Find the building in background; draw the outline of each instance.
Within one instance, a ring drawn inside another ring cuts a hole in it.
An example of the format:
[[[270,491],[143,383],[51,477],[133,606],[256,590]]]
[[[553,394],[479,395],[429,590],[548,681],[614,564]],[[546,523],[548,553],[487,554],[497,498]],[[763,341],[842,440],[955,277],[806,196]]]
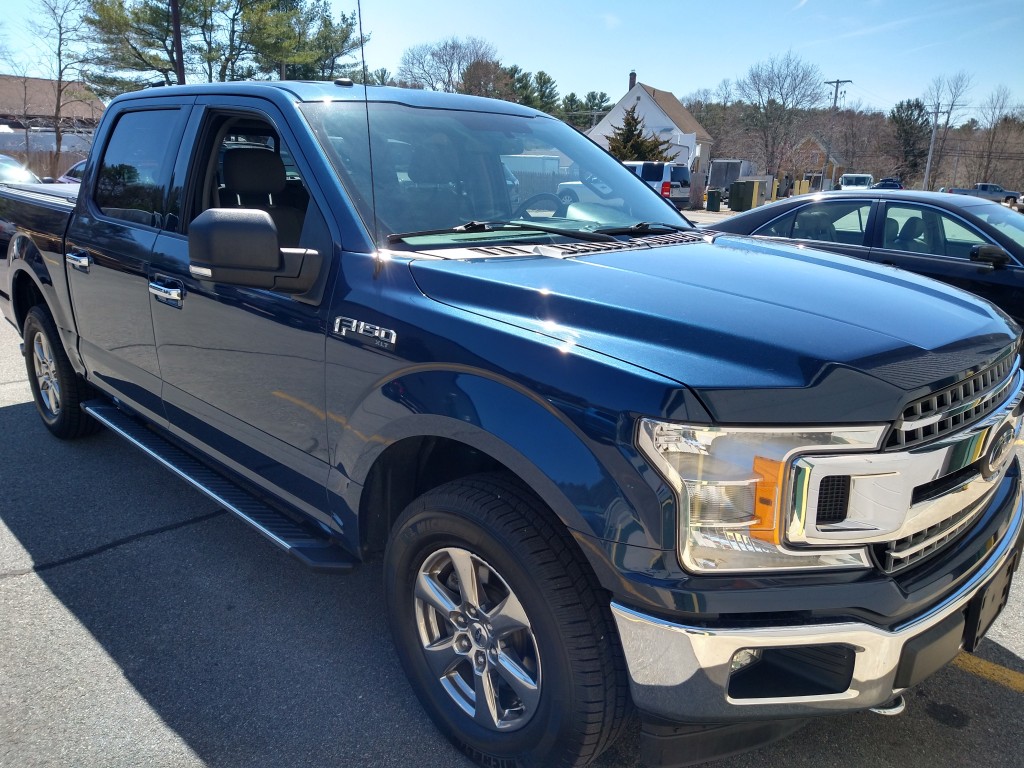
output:
[[[674,154],[673,161],[688,166],[694,174],[705,171],[710,155],[710,150],[713,140],[704,128],[671,92],[656,89],[637,81],[635,72],[630,72],[629,89],[604,118],[585,133],[603,148],[608,149],[608,139],[616,128],[622,125],[626,111],[635,105],[637,116],[642,119],[646,130],[654,133],[657,137],[670,143],[667,153]]]
[[[53,80],[13,75],[0,75],[0,153],[16,157],[41,176],[48,175],[51,160],[56,149],[55,132],[55,119],[57,96],[57,82]],[[65,87],[60,112],[60,125],[63,135],[58,173],[62,172],[87,155],[95,129],[104,109],[104,104],[82,83],[70,83]]]

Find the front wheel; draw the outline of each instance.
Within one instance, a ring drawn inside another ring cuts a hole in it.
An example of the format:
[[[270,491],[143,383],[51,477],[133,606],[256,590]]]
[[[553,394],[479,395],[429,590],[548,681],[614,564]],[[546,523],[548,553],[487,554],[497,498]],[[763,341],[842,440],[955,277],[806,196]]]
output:
[[[586,765],[611,744],[621,730],[629,706],[628,685],[612,619],[594,578],[564,530],[551,521],[544,506],[526,489],[499,475],[485,475],[445,484],[414,501],[397,521],[384,559],[388,619],[401,660],[416,693],[435,723],[462,751],[481,765],[515,768]]]

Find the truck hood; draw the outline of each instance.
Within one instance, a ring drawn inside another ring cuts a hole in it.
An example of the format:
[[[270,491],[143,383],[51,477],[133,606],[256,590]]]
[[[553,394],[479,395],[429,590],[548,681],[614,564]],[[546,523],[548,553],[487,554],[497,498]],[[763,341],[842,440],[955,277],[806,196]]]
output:
[[[986,365],[1013,341],[1018,329],[1003,313],[984,301],[943,284],[891,268],[803,248],[770,244],[748,238],[720,236],[714,241],[604,252],[567,258],[536,256],[412,261],[411,268],[420,289],[431,299],[561,340],[568,349],[578,345],[686,384],[702,399],[714,419],[724,422],[839,422],[887,421],[896,417],[903,403],[969,369]]]

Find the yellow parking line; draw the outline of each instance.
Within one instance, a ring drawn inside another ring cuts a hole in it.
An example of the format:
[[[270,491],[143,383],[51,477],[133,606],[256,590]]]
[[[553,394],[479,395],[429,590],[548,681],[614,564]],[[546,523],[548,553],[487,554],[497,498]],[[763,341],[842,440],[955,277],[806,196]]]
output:
[[[969,673],[1000,685],[1016,692],[1024,694],[1024,674],[1007,668],[1001,665],[991,662],[969,653],[961,653],[952,662],[954,666]]]

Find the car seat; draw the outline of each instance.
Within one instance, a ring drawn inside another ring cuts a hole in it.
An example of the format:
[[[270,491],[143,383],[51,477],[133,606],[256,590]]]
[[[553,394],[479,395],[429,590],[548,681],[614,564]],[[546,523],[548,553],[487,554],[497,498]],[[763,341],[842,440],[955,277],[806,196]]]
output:
[[[249,147],[235,147],[225,151],[223,159],[223,175],[225,186],[219,193],[220,207],[237,207],[264,210],[270,215],[278,232],[279,242],[282,247],[293,247],[298,245],[305,217],[305,210],[282,204],[274,199],[275,195],[281,196],[286,187],[286,175],[284,165],[279,155],[269,148]]]
[[[899,250],[915,252],[923,252],[925,249],[924,244],[916,240],[924,233],[924,226],[922,218],[911,218],[904,223],[896,240],[893,247]]]
[[[810,211],[799,214],[795,222],[793,237],[798,238],[832,242],[836,241],[834,228],[827,214],[821,211]]]

